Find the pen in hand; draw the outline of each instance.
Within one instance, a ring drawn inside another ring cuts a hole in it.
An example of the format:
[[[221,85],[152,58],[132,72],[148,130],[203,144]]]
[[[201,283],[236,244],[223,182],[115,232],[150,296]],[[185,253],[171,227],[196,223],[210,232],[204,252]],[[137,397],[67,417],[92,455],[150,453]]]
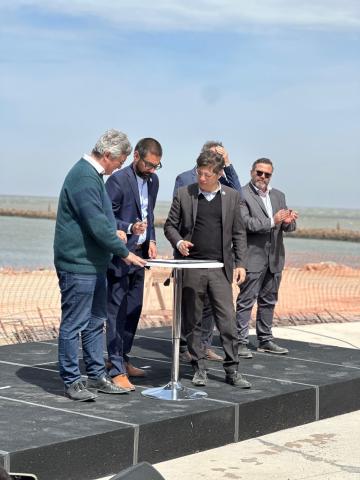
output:
[[[138,218],[136,218],[136,220],[132,227],[132,232],[137,235],[142,235],[140,234],[144,233],[147,227],[147,222],[146,220],[142,220]]]

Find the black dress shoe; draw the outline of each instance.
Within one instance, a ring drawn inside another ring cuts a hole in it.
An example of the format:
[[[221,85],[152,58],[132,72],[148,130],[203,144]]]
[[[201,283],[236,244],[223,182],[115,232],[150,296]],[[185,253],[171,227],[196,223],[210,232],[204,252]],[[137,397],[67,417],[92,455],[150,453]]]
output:
[[[68,387],[65,387],[65,396],[71,399],[72,400],[83,402],[90,401],[94,401],[97,396],[97,395],[92,392],[88,390],[82,382],[83,381],[77,381],[73,383]]]
[[[179,352],[179,360],[182,362],[191,363],[192,359],[192,357],[189,351],[187,350],[183,352]]]
[[[251,358],[253,357],[252,353],[248,348],[246,344],[242,344],[240,343],[238,347],[238,356],[241,358]]]
[[[108,377],[104,376],[103,377],[91,379],[92,378],[88,378],[86,385],[87,388],[91,390],[95,390],[102,393],[113,394],[124,394],[129,392],[129,391],[119,386],[114,384]]]
[[[207,382],[207,374],[205,370],[197,370],[194,375],[192,381],[192,383],[196,386],[206,386]]]
[[[231,385],[245,389],[247,389],[251,388],[251,383],[246,380],[238,373],[234,373],[236,374],[231,374],[225,376],[225,382]]]
[[[268,342],[261,343],[257,350],[257,351],[265,353],[269,353],[281,355],[289,354],[289,350],[283,347],[278,346],[277,344],[271,341],[266,341]]]

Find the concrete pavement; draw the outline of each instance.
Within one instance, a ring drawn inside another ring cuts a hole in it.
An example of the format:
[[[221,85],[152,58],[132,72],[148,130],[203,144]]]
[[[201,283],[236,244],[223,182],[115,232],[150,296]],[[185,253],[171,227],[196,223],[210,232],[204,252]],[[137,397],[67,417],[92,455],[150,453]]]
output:
[[[154,465],[166,480],[218,480],[222,479],[257,480],[360,480],[360,411],[348,414],[301,426],[200,453]]]

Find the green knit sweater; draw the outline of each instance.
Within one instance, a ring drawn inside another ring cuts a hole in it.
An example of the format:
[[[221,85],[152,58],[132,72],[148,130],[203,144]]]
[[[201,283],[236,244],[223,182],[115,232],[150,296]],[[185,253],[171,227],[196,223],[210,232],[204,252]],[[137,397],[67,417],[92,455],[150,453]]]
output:
[[[84,159],[80,159],[69,172],[65,179],[60,195],[56,223],[54,243],[54,261],[56,269],[74,273],[92,274],[105,272],[113,254],[123,257],[127,256],[129,252],[125,245],[116,235],[116,224],[111,203],[106,191],[103,180],[94,167]]]

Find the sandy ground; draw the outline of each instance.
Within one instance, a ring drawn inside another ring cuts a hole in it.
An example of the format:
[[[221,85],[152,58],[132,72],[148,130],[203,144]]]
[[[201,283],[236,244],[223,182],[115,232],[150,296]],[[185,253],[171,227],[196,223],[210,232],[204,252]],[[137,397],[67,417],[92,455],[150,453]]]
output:
[[[283,275],[278,303],[275,314],[275,325],[295,325],[312,323],[360,321],[360,270],[327,262],[318,264],[308,264],[301,268],[285,268]],[[0,270],[0,344],[31,340],[38,340],[56,335],[60,314],[60,297],[55,271],[22,271]],[[145,290],[142,316],[140,326],[147,327],[171,324],[172,314],[172,287],[162,285],[170,273],[162,269],[146,270]],[[238,287],[234,286],[234,300],[239,292]]]

